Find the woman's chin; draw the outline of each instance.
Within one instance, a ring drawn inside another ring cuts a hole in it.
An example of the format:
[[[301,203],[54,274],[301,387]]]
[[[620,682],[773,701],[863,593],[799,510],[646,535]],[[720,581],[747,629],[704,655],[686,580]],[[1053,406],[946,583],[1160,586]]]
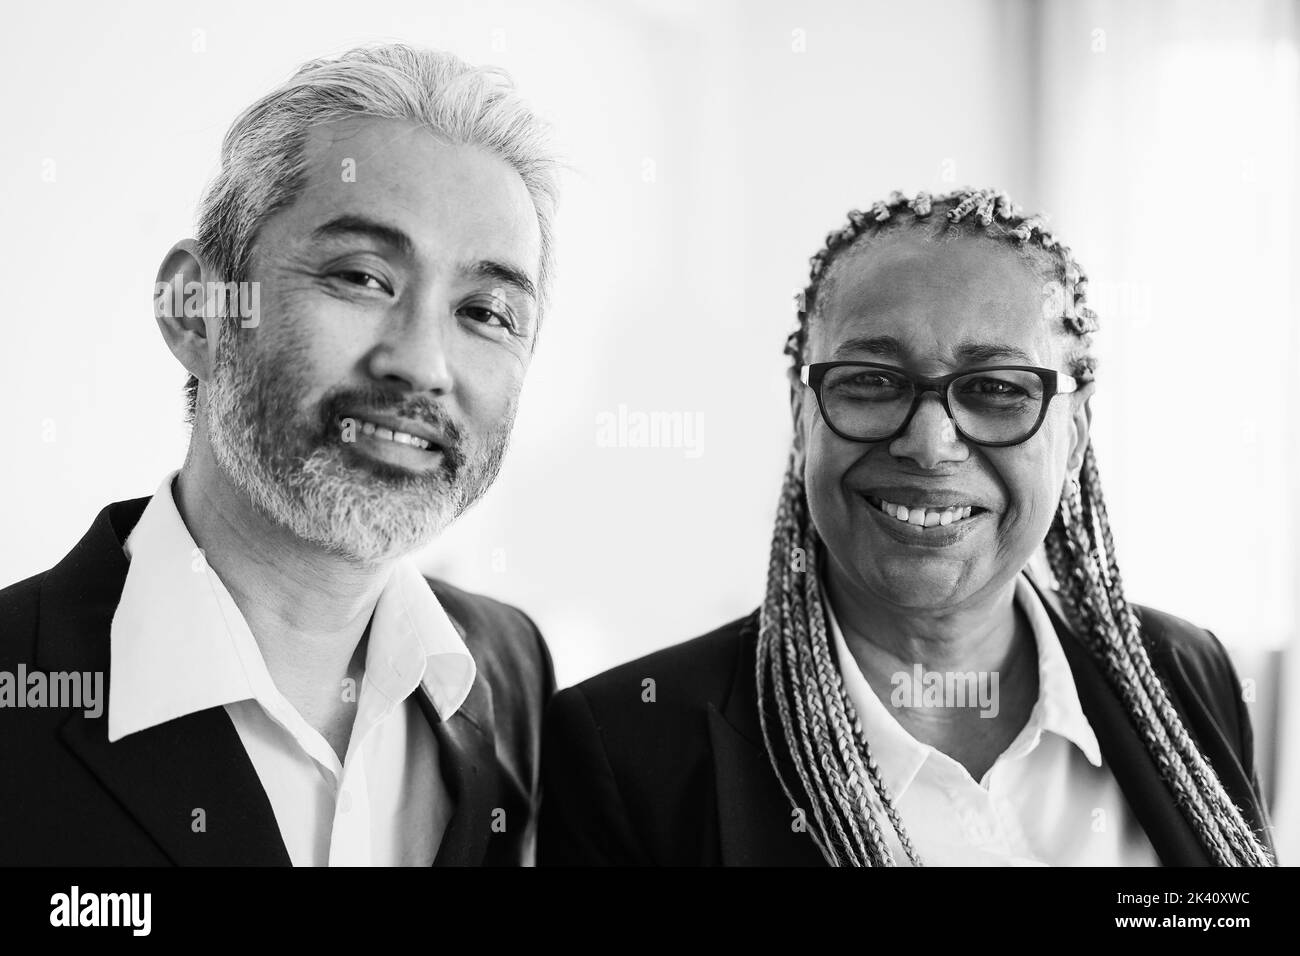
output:
[[[959,605],[975,588],[968,562],[947,560],[936,557],[909,556],[873,560],[870,567],[863,569],[862,578],[878,596],[894,606],[920,610],[938,610]]]

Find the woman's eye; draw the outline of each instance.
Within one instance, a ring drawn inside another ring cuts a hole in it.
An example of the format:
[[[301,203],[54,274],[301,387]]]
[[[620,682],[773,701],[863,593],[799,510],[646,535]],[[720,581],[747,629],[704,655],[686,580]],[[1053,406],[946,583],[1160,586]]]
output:
[[[979,393],[997,395],[1013,395],[1022,393],[1022,389],[1012,383],[992,378],[979,378],[972,383],[968,390]]]
[[[906,387],[906,382],[896,377],[881,373],[860,373],[850,377],[846,382],[849,387],[858,388],[885,389],[901,389]]]

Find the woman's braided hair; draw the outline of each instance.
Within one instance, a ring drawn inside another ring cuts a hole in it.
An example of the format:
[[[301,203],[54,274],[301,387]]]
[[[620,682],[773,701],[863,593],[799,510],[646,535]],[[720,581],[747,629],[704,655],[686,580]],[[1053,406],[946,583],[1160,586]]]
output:
[[[885,833],[891,827],[912,865],[922,863],[888,792],[840,675],[829,641],[819,570],[820,539],[810,521],[796,437],[778,506],[765,599],[759,615],[756,676],[763,734],[772,765],[793,808],[812,810],[811,832],[830,865],[887,866],[895,864]],[[1092,445],[1088,445],[1078,481],[1065,491],[1045,542],[1049,565],[1058,583],[1068,616],[1118,695],[1177,804],[1216,865],[1272,865],[1271,858],[1182,724],[1152,663],[1136,615],[1124,595]],[[1048,232],[1041,216],[1024,217],[1004,192],[966,189],[935,197],[923,192],[910,199],[897,192],[865,213],[853,210],[844,229],[829,234],[824,248],[812,257],[810,281],[800,298],[797,327],[785,345],[796,371],[804,361],[810,319],[835,276],[827,277],[837,256],[861,241],[904,229],[923,232],[933,238],[979,237],[1008,242],[1059,286],[1063,329],[1076,338],[1069,371],[1083,382],[1093,379],[1092,334],[1097,328],[1095,313],[1085,305],[1086,278],[1067,249]],[[773,738],[772,722],[780,723],[781,739]]]

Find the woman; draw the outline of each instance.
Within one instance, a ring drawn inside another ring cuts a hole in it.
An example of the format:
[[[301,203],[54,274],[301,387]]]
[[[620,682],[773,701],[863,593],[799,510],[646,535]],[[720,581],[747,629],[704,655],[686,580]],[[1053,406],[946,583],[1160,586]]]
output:
[[[1125,599],[1089,435],[1095,367],[1083,272],[1037,217],[1023,217],[1003,193],[965,190],[939,197],[895,195],[850,219],[814,258],[789,353],[795,438],[777,515],[765,601],[756,612],[703,637],[626,664],[556,696],[545,729],[540,861],[551,864],[936,864],[1269,865],[1273,850],[1253,768],[1250,727],[1232,666],[1213,634]],[[1043,545],[1055,585],[1032,571]]]

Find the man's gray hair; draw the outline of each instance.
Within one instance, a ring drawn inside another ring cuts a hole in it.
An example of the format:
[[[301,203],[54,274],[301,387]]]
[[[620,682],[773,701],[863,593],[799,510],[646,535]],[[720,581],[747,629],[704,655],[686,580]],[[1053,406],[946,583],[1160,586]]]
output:
[[[276,211],[294,202],[305,179],[304,148],[311,127],[356,116],[404,120],[428,126],[454,144],[478,146],[500,157],[520,175],[533,201],[540,229],[539,296],[544,307],[553,271],[553,222],[558,190],[558,160],[551,151],[548,127],[524,104],[504,70],[474,67],[450,53],[400,44],[358,47],[337,57],[315,59],[302,65],[288,81],[245,109],[223,137],[220,172],[209,186],[199,208],[196,241],[203,260],[225,282],[245,282],[254,244],[262,224]],[[192,375],[186,385],[188,420],[193,420],[199,382]]]

